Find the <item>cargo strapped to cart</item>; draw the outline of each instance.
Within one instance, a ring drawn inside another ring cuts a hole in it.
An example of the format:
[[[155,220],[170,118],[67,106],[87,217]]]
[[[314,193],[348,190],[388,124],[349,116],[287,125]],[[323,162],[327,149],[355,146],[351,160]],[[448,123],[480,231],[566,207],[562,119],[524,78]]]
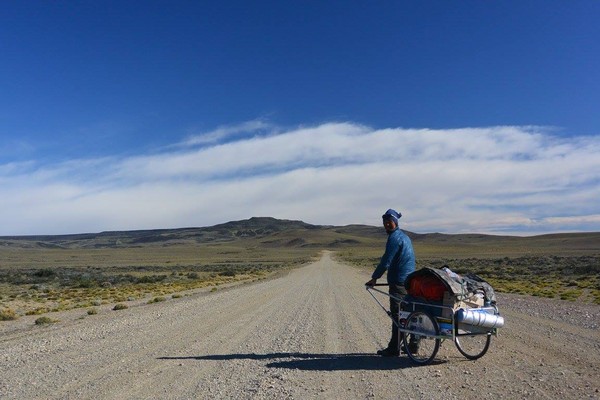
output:
[[[424,299],[430,302],[447,302],[452,299],[454,303],[466,301],[468,302],[479,303],[478,299],[482,299],[481,303],[485,302],[492,305],[496,303],[496,298],[493,288],[486,281],[474,274],[469,273],[461,275],[456,274],[448,268],[440,269],[427,267],[417,270],[409,275],[405,281],[405,286],[410,296]]]

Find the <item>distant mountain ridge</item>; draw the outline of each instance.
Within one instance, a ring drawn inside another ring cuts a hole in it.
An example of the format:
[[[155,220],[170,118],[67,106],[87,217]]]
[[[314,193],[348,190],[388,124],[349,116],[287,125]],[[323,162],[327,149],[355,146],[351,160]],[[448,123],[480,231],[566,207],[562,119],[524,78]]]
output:
[[[277,219],[270,217],[254,217],[244,220],[232,221],[207,227],[200,227],[123,231],[108,231],[96,233],[57,235],[6,236],[0,237],[0,247],[9,248],[102,248],[125,247],[162,246],[215,243],[242,240],[256,240],[259,245],[270,246],[300,247],[304,246],[330,248],[349,246],[359,243],[382,243],[385,239],[385,232],[382,227],[362,225],[333,226],[308,224],[302,221]],[[544,246],[567,243],[571,246],[597,247],[600,254],[600,233],[582,233],[542,235],[530,237],[500,236],[477,234],[449,234],[433,233],[421,234],[405,231],[415,243],[433,243],[447,246],[495,242],[500,242],[504,245],[543,242]]]
[[[197,243],[225,241],[238,239],[268,237],[279,233],[292,231],[296,232],[321,230],[331,228],[308,224],[301,221],[283,220],[267,217],[253,217],[247,220],[233,221],[207,227],[196,227],[123,231],[106,231],[98,233],[92,233],[52,235],[0,236],[0,246],[9,247],[25,247],[58,248],[81,247],[89,248],[112,247],[118,246],[122,247],[158,244]]]

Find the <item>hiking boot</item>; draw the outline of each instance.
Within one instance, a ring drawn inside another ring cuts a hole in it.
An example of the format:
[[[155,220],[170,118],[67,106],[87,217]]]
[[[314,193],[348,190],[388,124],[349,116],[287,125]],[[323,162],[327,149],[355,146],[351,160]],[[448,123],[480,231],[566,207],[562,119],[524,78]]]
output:
[[[411,354],[415,354],[418,353],[419,347],[419,345],[415,343],[409,343],[408,349],[409,349]],[[405,354],[407,354],[408,353],[406,348],[403,344],[402,347],[400,349],[400,353]]]
[[[419,349],[419,344],[417,343],[409,343],[408,348],[411,354],[417,354]]]
[[[384,357],[394,357],[399,356],[400,353],[399,350],[397,350],[389,348],[385,348],[377,351],[377,354]]]

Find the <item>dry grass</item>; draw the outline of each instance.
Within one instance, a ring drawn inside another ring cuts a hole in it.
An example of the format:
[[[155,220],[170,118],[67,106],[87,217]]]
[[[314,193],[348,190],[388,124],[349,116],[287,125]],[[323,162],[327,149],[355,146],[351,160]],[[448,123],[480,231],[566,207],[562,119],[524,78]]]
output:
[[[51,324],[59,322],[59,320],[51,318],[46,316],[43,316],[36,319],[35,322],[36,325],[42,325]]]
[[[296,249],[277,251],[273,249],[260,250],[249,248],[245,245],[190,245],[120,249],[24,249],[8,249],[13,266],[4,262],[0,270],[0,288],[3,295],[0,299],[0,306],[11,306],[18,315],[34,315],[77,308],[87,308],[104,304],[142,299],[163,297],[210,286],[215,287],[239,281],[263,279],[280,270],[305,263],[317,256],[317,250],[303,251]]]
[[[6,321],[15,320],[19,317],[18,316],[15,311],[9,308],[5,308],[7,309],[1,309],[0,312],[0,321]]]

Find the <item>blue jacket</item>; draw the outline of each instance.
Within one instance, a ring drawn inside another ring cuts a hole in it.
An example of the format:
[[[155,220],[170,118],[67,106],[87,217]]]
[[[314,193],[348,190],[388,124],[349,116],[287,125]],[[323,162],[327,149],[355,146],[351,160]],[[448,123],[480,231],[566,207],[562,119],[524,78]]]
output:
[[[415,255],[410,238],[398,228],[389,234],[386,245],[386,249],[379,264],[373,273],[371,278],[379,279],[387,269],[387,279],[389,284],[398,284],[403,285],[406,278],[409,274],[415,270]]]

